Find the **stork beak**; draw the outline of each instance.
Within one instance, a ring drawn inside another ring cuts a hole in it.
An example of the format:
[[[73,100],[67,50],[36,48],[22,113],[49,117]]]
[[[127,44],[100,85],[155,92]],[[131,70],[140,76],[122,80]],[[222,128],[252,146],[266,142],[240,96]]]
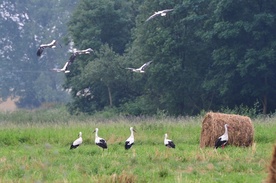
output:
[[[59,43],[58,43],[60,46],[62,49],[62,45]]]
[[[95,133],[97,131],[95,130],[92,132]]]
[[[134,132],[137,132],[135,131],[137,130],[133,129]]]

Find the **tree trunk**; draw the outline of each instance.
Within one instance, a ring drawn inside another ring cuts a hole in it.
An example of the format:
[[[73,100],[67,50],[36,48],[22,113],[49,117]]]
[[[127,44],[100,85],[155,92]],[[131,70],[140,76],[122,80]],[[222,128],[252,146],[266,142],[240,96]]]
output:
[[[109,86],[107,86],[108,90],[109,100],[109,105],[111,108],[113,104],[112,103],[112,99],[111,90]]]
[[[265,91],[265,94],[263,96],[263,103],[262,101],[263,105],[263,113],[264,115],[267,114],[267,95]],[[265,86],[269,85],[268,84],[267,80],[267,76],[265,76],[264,81]]]
[[[262,101],[263,107],[263,113],[264,115],[267,114],[267,97],[265,94],[263,97],[263,103]]]

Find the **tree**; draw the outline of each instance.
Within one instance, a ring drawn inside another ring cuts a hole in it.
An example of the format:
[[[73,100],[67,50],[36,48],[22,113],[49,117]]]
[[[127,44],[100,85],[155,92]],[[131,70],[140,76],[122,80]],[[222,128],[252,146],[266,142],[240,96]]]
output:
[[[69,79],[68,80],[72,87],[72,91],[74,98],[73,102],[69,105],[71,113],[78,113],[79,111],[83,112],[92,113],[96,110],[101,110],[107,107],[118,107],[123,99],[126,97],[127,86],[125,86],[126,80],[125,82],[124,71],[120,64],[120,56],[113,51],[109,46],[105,44],[101,47],[99,51],[94,53],[96,58],[93,60],[88,62],[81,72],[76,76]],[[84,96],[78,96],[77,93],[85,88],[89,88],[92,95]]]
[[[60,86],[62,84],[63,76],[61,75],[57,75],[49,70],[60,63],[64,64],[64,58],[66,55],[66,47],[45,51],[40,59],[36,55],[36,51],[39,45],[40,44],[52,41],[52,39],[56,39],[62,43],[62,38],[66,33],[66,28],[65,24],[71,11],[75,5],[75,0],[65,1],[66,0],[56,1],[52,0],[47,2],[40,0],[27,1],[25,0],[16,0],[14,1],[3,1],[0,6],[2,19],[0,20],[1,36],[0,44],[4,49],[0,54],[2,59],[1,70],[2,71],[0,84],[1,88],[0,92],[3,99],[10,96],[14,96],[19,97],[18,106],[31,108],[39,106],[43,100],[43,102],[58,102],[65,101],[66,92],[62,92]],[[44,81],[52,84],[48,86],[37,81],[44,77]],[[44,91],[52,92],[53,98],[44,96],[41,94],[48,93]],[[63,11],[63,15],[59,13]],[[60,95],[61,91],[64,95]]]
[[[198,35],[206,16],[206,1],[187,1],[183,2],[161,1],[153,1],[149,2],[145,1],[141,7],[141,13],[137,18],[137,25],[134,34],[134,41],[129,52],[132,58],[134,64],[144,62],[150,60],[154,60],[149,72],[146,73],[146,82],[143,82],[144,85],[142,95],[147,97],[148,105],[154,105],[155,110],[164,110],[173,115],[188,114],[193,114],[197,113],[203,109],[209,109],[212,102],[211,97],[213,96],[212,92],[206,92],[202,86],[204,80],[206,75],[208,66],[210,59],[207,54],[209,50],[206,43],[203,42]],[[166,17],[157,17],[147,22],[144,21],[155,11],[174,7],[174,11],[168,13]]]
[[[76,45],[80,48],[84,48],[91,47],[96,50],[100,48],[102,44],[107,44],[117,53],[121,54],[124,52],[126,44],[130,41],[130,32],[132,27],[134,26],[133,19],[131,3],[122,0],[118,1],[107,0],[99,1],[81,0],[77,8],[74,12],[72,17],[68,24],[68,28],[69,32],[68,40],[72,39]]]
[[[211,56],[214,60],[210,73],[210,80],[206,82],[208,87],[213,90],[217,88],[222,99],[222,104],[232,107],[239,104],[243,104],[251,106],[258,100],[262,102],[263,112],[265,115],[268,111],[272,112],[275,108],[275,91],[276,93],[275,72],[276,67],[275,60],[275,48],[276,44],[275,40],[276,23],[275,18],[276,2],[271,0],[265,1],[218,1],[214,0],[210,2],[210,11],[214,12],[206,22],[206,33],[204,37],[208,39],[210,43],[214,45],[214,49]],[[268,110],[268,106],[272,107]]]
[[[72,88],[73,100],[69,105],[70,111],[75,113],[82,112],[92,113],[96,110],[101,110],[106,107],[118,106],[124,100],[127,89],[124,86],[125,77],[119,62],[124,51],[127,45],[131,40],[131,30],[134,25],[135,12],[133,14],[133,3],[137,1],[130,2],[122,1],[124,0],[114,2],[110,0],[98,1],[81,0],[68,25],[69,33],[67,40],[72,42],[80,49],[84,49],[90,47],[94,49],[94,53],[89,57],[78,57],[72,66],[71,73],[67,75],[66,79],[65,88]],[[93,98],[88,97],[88,98],[76,96],[77,92],[85,88],[90,88],[93,96]]]

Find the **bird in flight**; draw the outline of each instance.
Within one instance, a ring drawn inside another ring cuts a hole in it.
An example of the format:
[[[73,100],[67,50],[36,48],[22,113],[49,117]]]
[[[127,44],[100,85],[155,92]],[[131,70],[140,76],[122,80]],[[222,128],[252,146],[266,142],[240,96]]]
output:
[[[67,67],[69,63],[69,61],[67,61],[63,67],[64,68],[58,69],[59,68],[54,68],[51,70],[58,72],[62,72],[69,73],[70,72],[67,68]]]
[[[37,51],[37,55],[39,58],[42,54],[45,48],[55,48],[57,43],[56,39],[55,41],[54,39],[51,43],[45,44],[41,44],[38,49]]]
[[[68,71],[68,66],[70,66],[74,61],[77,56],[83,54],[90,54],[91,51],[94,51],[90,48],[83,50],[74,50],[72,55],[71,55],[69,59],[65,64],[62,69],[59,69],[55,68],[51,70],[58,72],[62,72],[69,73],[70,71],[69,69]]]
[[[136,68],[125,68],[131,70],[134,72],[140,73],[144,73],[146,68],[154,61],[150,61],[146,63],[141,66],[142,67]]]
[[[175,9],[167,9],[159,11],[156,12],[146,19],[146,22],[149,21],[149,20],[154,18],[159,15],[164,16],[166,16],[167,13],[174,10]]]
[[[89,54],[94,51],[93,49],[89,48],[82,50],[73,49],[73,53],[80,54]]]

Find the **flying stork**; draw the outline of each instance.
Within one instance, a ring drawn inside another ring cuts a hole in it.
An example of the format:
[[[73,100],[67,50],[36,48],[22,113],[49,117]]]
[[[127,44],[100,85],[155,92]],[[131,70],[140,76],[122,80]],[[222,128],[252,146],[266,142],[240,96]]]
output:
[[[128,69],[134,72],[140,73],[144,73],[146,68],[154,61],[150,61],[146,63],[141,66],[142,67],[136,68],[125,68]]]
[[[156,12],[146,19],[146,22],[149,21],[149,20],[154,18],[159,15],[164,16],[166,16],[167,12],[173,11],[175,9],[167,9],[159,11]]]
[[[39,58],[42,54],[42,53],[45,48],[55,48],[57,43],[56,39],[55,41],[54,39],[51,43],[45,44],[41,44],[38,49],[37,51],[37,55]]]
[[[57,72],[61,72],[68,73],[71,71],[69,70],[68,69],[68,68],[74,61],[77,56],[83,54],[90,54],[90,52],[94,51],[90,48],[83,50],[74,50],[68,61],[66,62],[62,69],[55,69],[57,68],[51,69]]]

